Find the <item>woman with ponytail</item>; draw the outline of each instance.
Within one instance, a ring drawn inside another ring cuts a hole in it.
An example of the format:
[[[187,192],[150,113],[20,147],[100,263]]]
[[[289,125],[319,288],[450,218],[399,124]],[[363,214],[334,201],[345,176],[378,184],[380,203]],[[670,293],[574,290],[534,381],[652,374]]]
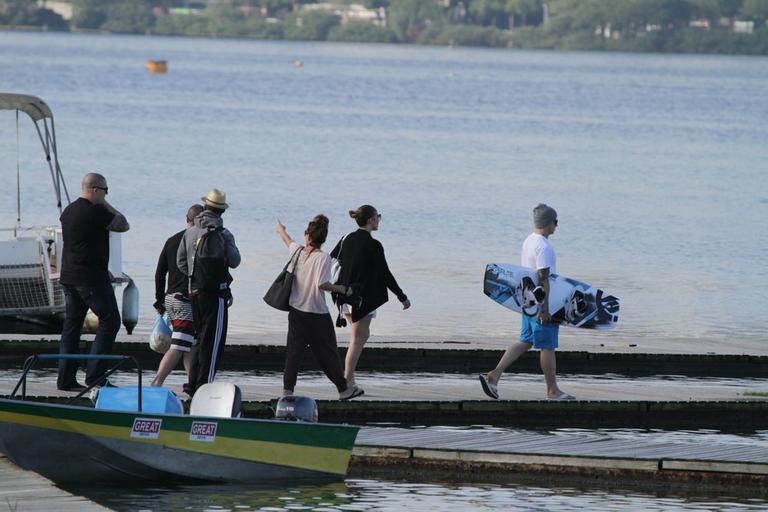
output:
[[[350,339],[345,361],[345,376],[350,386],[355,386],[355,370],[364,346],[370,335],[370,324],[376,313],[376,309],[388,301],[388,289],[394,293],[402,304],[403,309],[408,309],[411,304],[407,297],[397,283],[387,264],[382,244],[371,236],[371,232],[378,230],[382,215],[372,205],[362,205],[357,209],[348,212],[358,225],[358,229],[342,238],[332,251],[330,256],[341,261],[338,283],[354,288],[355,294],[361,296],[351,304],[342,304],[341,309],[351,327]]]
[[[288,328],[285,367],[283,381],[283,396],[292,395],[296,384],[299,366],[305,347],[309,345],[317,361],[328,378],[336,385],[340,400],[348,400],[364,394],[361,389],[348,384],[344,376],[338,349],[333,322],[326,303],[325,290],[342,294],[348,293],[347,287],[330,283],[331,277],[331,258],[320,249],[327,238],[329,219],[324,215],[318,214],[309,223],[304,233],[304,246],[299,245],[287,234],[285,226],[278,220],[276,231],[288,248],[289,252],[295,263],[293,284],[289,301]]]

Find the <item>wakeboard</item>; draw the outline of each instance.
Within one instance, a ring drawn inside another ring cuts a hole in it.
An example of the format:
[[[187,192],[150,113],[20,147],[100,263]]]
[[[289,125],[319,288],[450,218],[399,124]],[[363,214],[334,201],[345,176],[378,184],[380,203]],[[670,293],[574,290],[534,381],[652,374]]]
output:
[[[556,274],[550,274],[549,279],[550,291],[548,300],[549,310],[554,322],[566,326],[590,329],[611,329],[615,327],[619,318],[620,306],[618,298],[590,285],[574,279]],[[526,316],[534,317],[538,315],[540,303],[544,301],[544,294],[535,271],[530,268],[509,264],[490,263],[486,267],[484,278],[484,293],[494,301],[507,308]]]

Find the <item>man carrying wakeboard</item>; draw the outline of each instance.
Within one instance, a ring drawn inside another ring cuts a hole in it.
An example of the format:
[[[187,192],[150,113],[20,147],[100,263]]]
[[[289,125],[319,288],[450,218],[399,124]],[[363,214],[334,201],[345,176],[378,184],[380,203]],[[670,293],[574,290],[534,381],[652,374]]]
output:
[[[499,399],[498,384],[503,372],[523,354],[532,348],[540,349],[540,365],[545,378],[548,399],[557,400],[573,400],[574,397],[564,392],[558,387],[556,379],[556,360],[555,351],[558,346],[559,325],[552,322],[547,299],[549,295],[549,275],[556,273],[556,255],[548,237],[554,233],[558,224],[556,209],[540,202],[533,210],[534,230],[523,243],[521,254],[521,265],[535,270],[544,292],[544,298],[541,302],[537,319],[523,314],[519,343],[514,344],[506,350],[496,367],[486,375],[479,376],[483,390],[490,398]]]

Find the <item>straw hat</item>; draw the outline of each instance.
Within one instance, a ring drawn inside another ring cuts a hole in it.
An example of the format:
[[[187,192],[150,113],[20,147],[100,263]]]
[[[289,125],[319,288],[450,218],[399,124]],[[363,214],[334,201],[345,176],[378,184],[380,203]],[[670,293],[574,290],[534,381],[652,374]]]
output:
[[[211,207],[223,210],[226,210],[229,206],[226,202],[226,193],[218,189],[214,188],[209,191],[206,196],[201,198],[204,204]]]

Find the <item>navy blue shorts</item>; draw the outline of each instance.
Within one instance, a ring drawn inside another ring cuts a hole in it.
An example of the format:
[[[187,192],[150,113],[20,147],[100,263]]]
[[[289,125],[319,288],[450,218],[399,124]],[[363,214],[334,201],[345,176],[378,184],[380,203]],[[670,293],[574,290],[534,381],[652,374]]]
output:
[[[556,349],[558,345],[559,324],[552,323],[542,324],[536,321],[535,318],[524,315],[522,319],[520,342],[532,344],[535,349]]]

